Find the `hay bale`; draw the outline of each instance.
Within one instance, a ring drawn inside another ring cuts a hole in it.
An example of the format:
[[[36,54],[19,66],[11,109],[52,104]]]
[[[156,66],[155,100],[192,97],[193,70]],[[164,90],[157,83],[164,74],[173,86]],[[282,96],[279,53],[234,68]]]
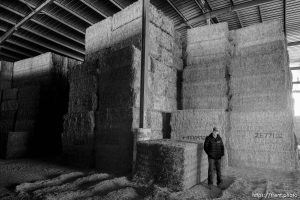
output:
[[[165,80],[168,82],[173,83],[177,83],[177,70],[174,69],[155,59],[151,58],[151,67],[149,71],[150,71],[149,75],[151,76],[153,80],[153,83],[154,85],[156,81],[161,80]]]
[[[228,107],[228,98],[226,97],[188,97],[190,98],[184,97],[182,101],[183,103],[183,109],[221,109],[226,110]]]
[[[209,67],[211,63],[218,62],[222,62],[221,59],[224,62],[228,63],[230,57],[229,52],[224,53],[212,54],[211,54],[203,56],[187,56],[186,59],[186,64],[189,65],[193,65],[202,66],[203,64],[203,68],[205,66],[208,66]],[[215,64],[211,65],[213,66]]]
[[[163,112],[171,112],[177,110],[177,99],[169,98],[164,96],[160,96],[154,95],[152,97],[153,104],[152,108],[155,110]]]
[[[207,26],[203,26],[195,28],[189,29],[187,32],[187,43],[190,44],[195,42],[204,41],[214,40],[224,38],[228,38],[229,33],[228,24],[225,22],[221,23],[220,23]]]
[[[94,112],[92,111],[87,112],[86,110],[86,112],[74,113],[68,113],[64,118],[64,131],[62,134],[62,141],[64,145],[83,145],[90,144],[94,136],[94,129],[95,125],[94,118]]]
[[[2,101],[1,106],[1,111],[16,111],[18,108],[18,101],[16,100],[9,100],[5,101]]]
[[[231,46],[227,38],[223,38],[221,39],[213,40],[203,41],[195,43],[188,43],[187,46],[186,52],[188,57],[213,55],[214,54],[219,54],[226,53],[230,52],[231,48]]]
[[[287,94],[287,92],[266,92],[268,93],[250,94],[233,95],[230,101],[230,108],[234,111],[277,111],[284,110],[290,107],[291,103],[289,102],[290,98]]]
[[[91,26],[86,29],[85,44],[86,55],[87,54],[89,54],[98,50],[103,49],[109,47],[111,42],[112,26],[112,17],[109,17]]]
[[[30,133],[26,132],[9,132],[7,135],[7,139],[6,150],[4,158],[9,159],[13,159],[20,158],[26,156],[29,150],[28,150],[30,138]]]
[[[208,68],[201,68],[189,66],[184,68],[183,75],[183,80],[185,83],[203,81],[216,81],[220,80],[225,79],[226,73],[226,66],[220,65],[215,65],[215,66]]]
[[[162,187],[167,187],[174,191],[178,191],[188,189],[206,179],[207,173],[204,166],[207,166],[207,160],[203,151],[203,147],[201,144],[184,142],[179,142],[168,140],[151,140],[137,143],[137,162],[135,178],[137,181],[147,182],[154,179],[154,183]]]
[[[36,121],[34,120],[17,120],[15,124],[15,131],[20,132],[24,132],[33,133],[35,131]]]
[[[266,151],[246,150],[240,149],[236,150],[232,149],[229,149],[229,160],[230,166],[237,167],[252,167],[257,168],[274,169],[278,169],[291,171],[295,170],[296,166],[296,152],[294,151]]]
[[[19,120],[36,120],[38,116],[39,111],[38,107],[28,107],[24,108],[19,108],[16,114],[17,114],[16,117],[17,115],[16,119]]]
[[[261,75],[268,74],[271,72],[283,72],[289,70],[287,66],[285,65],[284,56],[281,52],[282,51],[274,51],[270,54],[260,54],[253,56],[248,55],[247,57],[243,56],[234,57],[231,62],[231,64],[229,68],[229,72],[230,74],[233,78],[238,77],[244,76]]]
[[[11,88],[12,84],[13,68],[14,63],[4,61],[0,61],[0,89],[4,89]]]
[[[16,100],[18,95],[18,88],[13,88],[11,89],[7,89],[3,90],[2,95],[2,101],[5,100],[3,101],[8,100]]]
[[[285,74],[276,72],[275,73],[263,74],[265,75],[249,76],[245,77],[233,78],[230,81],[230,89],[232,94],[251,94],[267,92],[280,92],[285,90],[289,88],[289,82],[286,78]]]
[[[1,111],[0,114],[0,120],[14,120],[17,113],[17,110],[10,110],[8,111]]]
[[[285,38],[283,30],[283,25],[281,21],[277,20],[273,20],[273,21],[266,22],[257,24],[243,28],[239,29],[235,31],[234,39],[234,44],[239,47],[253,46],[259,44],[272,42],[278,40],[285,40]]]
[[[176,111],[171,114],[171,129],[172,127],[171,138],[173,139],[180,140],[184,139],[191,140],[195,136],[200,136],[194,138],[194,141],[203,141],[203,136],[208,136],[211,132],[213,127],[219,127],[220,135],[224,138],[227,130],[228,118],[227,114],[224,110],[202,109],[186,110]]]
[[[41,90],[40,86],[28,86],[24,87],[20,87],[18,93],[18,99],[23,101],[24,100],[35,100],[39,99],[40,95],[40,88]]]
[[[97,96],[95,92],[91,93],[88,93],[84,96],[71,96],[69,100],[68,111],[69,113],[76,112],[92,111],[97,109],[98,100]]]
[[[62,157],[63,163],[68,164],[68,165],[82,168],[86,168],[91,169],[93,166],[94,168],[94,163],[93,150],[92,145],[80,145],[64,144],[63,147],[63,152]]]
[[[193,98],[206,97],[222,97],[226,96],[228,88],[226,80],[224,79],[225,80],[211,81],[199,81],[191,83],[183,83],[183,88],[182,90],[183,98],[190,98],[195,97]]]

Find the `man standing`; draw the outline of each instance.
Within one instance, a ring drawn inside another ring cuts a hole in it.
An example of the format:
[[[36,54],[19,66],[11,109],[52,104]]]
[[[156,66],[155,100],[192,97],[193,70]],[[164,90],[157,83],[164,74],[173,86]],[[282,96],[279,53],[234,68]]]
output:
[[[219,186],[222,181],[221,172],[221,157],[224,156],[224,145],[221,138],[218,133],[218,129],[215,127],[214,126],[213,131],[210,135],[205,138],[204,149],[208,156],[208,161],[209,165],[208,172],[208,185],[210,185],[210,187],[213,183],[213,172],[214,168],[216,169],[217,179],[217,185]]]

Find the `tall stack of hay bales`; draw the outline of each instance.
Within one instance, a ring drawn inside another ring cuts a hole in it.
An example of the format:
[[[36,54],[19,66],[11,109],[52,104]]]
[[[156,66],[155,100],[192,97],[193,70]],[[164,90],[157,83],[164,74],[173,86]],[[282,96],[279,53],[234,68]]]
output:
[[[230,62],[231,47],[228,36],[229,32],[227,22],[214,25],[194,28],[188,30],[187,39],[187,48],[186,53],[187,65],[183,71],[182,95],[183,109],[172,113],[171,120],[171,139],[183,141],[190,141],[203,144],[206,138],[212,131],[213,127],[218,127],[219,131],[225,145],[228,131],[228,114],[227,110],[228,106],[228,69]],[[205,158],[201,162],[201,173],[206,178],[208,167],[207,156],[205,152],[201,151],[198,156]],[[227,155],[222,159],[223,167],[227,167]]]
[[[280,21],[268,22],[236,30],[231,32],[231,39],[235,48],[234,53],[230,67],[230,90],[231,96],[230,103],[230,107],[232,111],[230,115],[231,133],[229,140],[229,160],[231,165],[240,167],[244,166],[283,169],[295,169],[295,140],[293,128],[293,118],[291,90],[291,74],[289,69],[287,47],[282,25]]]
[[[88,28],[86,32],[86,57],[83,65],[77,67],[79,71],[90,71],[81,75],[92,82],[84,81],[77,83],[80,92],[77,94],[83,98],[78,101],[80,105],[85,102],[84,112],[86,112],[85,118],[89,121],[88,126],[73,130],[74,125],[68,119],[72,112],[70,108],[66,117],[64,135],[67,145],[69,140],[73,143],[84,143],[82,138],[95,138],[94,142],[95,150],[95,163],[97,168],[116,173],[125,173],[131,171],[133,133],[138,126],[139,119],[140,79],[142,28],[142,1],[138,1],[112,16]],[[181,43],[180,36],[175,32],[173,22],[151,5],[150,10],[150,51],[148,71],[148,106],[145,118],[147,125],[152,131],[148,138],[155,139],[162,138],[168,130],[168,113],[177,109],[177,73],[183,68]],[[72,84],[71,85],[69,105],[76,105],[75,94],[71,96]],[[70,78],[75,80],[76,75],[71,73]],[[74,117],[75,122],[80,120]],[[70,150],[71,154],[76,150]]]
[[[35,57],[15,62],[13,70],[13,86],[18,92],[18,99],[17,97],[18,108],[15,120],[15,125],[14,130],[20,132],[28,132],[32,133],[32,138],[31,147],[34,152],[39,154],[50,153],[56,153],[60,152],[61,144],[61,137],[63,121],[63,114],[67,113],[68,93],[69,88],[67,80],[67,71],[79,62],[77,61],[51,53],[46,53]]]

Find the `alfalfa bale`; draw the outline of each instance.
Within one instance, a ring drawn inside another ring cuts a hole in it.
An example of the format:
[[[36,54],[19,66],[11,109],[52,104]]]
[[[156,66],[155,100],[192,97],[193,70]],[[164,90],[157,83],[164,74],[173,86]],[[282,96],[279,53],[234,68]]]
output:
[[[5,101],[2,101],[1,106],[1,111],[13,111],[18,109],[18,101],[16,100],[9,100]]]
[[[204,157],[202,144],[183,142],[178,142],[170,140],[151,140],[149,141],[138,142],[137,147],[137,162],[135,179],[142,182],[146,182],[153,180],[155,184],[159,185],[163,187],[167,187],[172,190],[177,191],[188,189],[204,180],[207,173],[207,171],[201,170],[201,166],[205,165],[205,161],[208,162]]]
[[[232,94],[250,94],[266,92],[280,92],[286,90],[288,86],[288,80],[286,80],[286,77],[284,73],[280,73],[274,72],[276,73],[272,73],[261,75],[251,76],[247,76],[236,78],[232,78],[230,81],[230,89]]]
[[[191,43],[187,44],[187,47],[186,52],[188,56],[204,56],[208,55],[225,53],[229,53],[230,51],[231,46],[227,38],[222,39],[214,40],[213,40],[197,42],[198,43]]]
[[[21,100],[26,100],[28,99],[35,100],[39,99],[40,95],[40,86],[27,86],[25,87],[20,87],[18,93],[18,99]]]
[[[291,171],[295,170],[296,166],[296,155],[295,151],[260,151],[256,150],[232,149],[228,149],[229,153],[229,160],[230,166],[237,167],[252,167],[256,168],[275,169],[286,170]]]
[[[225,79],[226,75],[226,66],[218,65],[216,65],[216,66],[208,68],[204,68],[190,67],[192,66],[185,67],[184,71],[183,72],[183,81],[186,83],[190,82],[207,81],[217,81],[221,79]]]
[[[15,124],[15,128],[14,130],[18,132],[26,132],[33,133],[35,131],[36,121],[34,120],[17,120]]]
[[[228,88],[227,85],[225,78],[224,80],[212,81],[199,81],[191,83],[183,83],[183,88],[182,90],[183,98],[200,97],[205,97],[209,96],[212,97],[212,96],[216,97],[221,97],[226,96]]]
[[[68,111],[69,113],[76,112],[80,112],[96,110],[97,108],[97,102],[98,98],[96,93],[94,91],[93,93],[89,93],[85,95],[77,95],[79,96],[72,95],[69,99]]]
[[[18,88],[14,88],[10,89],[6,89],[2,91],[2,101],[5,100],[16,100],[18,95]]]
[[[165,112],[171,112],[177,110],[177,99],[165,97],[166,96],[152,95],[153,107],[153,109],[158,111]]]
[[[269,92],[265,93],[261,92],[263,93],[249,94],[237,94],[233,95],[230,101],[230,108],[235,111],[277,111],[287,109],[290,105],[289,101],[290,97],[288,97],[286,92]]]
[[[90,53],[98,51],[98,50],[106,48],[110,46],[111,44],[112,24],[112,17],[109,17],[91,26],[86,29],[85,44],[85,46],[86,54],[90,54]]]
[[[221,109],[226,110],[228,107],[228,98],[224,96],[225,97],[220,97],[207,96],[203,97],[184,97],[182,101],[183,103],[183,109]]]
[[[285,40],[285,38],[283,30],[283,25],[281,21],[277,20],[272,20],[274,21],[265,22],[239,29],[235,31],[234,42],[237,47],[255,46],[255,45],[259,44],[272,42],[278,40]]]
[[[190,109],[186,110],[176,111],[171,114],[171,129],[172,127],[171,138],[174,139],[183,139],[184,136],[207,135],[211,132],[213,127],[218,127],[220,131],[221,136],[225,136],[227,128],[227,119],[228,117],[225,110],[215,109],[216,110],[210,109]]]
[[[95,125],[94,116],[94,112],[92,111],[84,111],[86,112],[74,113],[68,113],[64,118],[64,130],[62,134],[62,141],[64,145],[83,145],[90,144],[94,136],[94,129]]]
[[[228,24],[225,22],[221,23],[220,23],[207,26],[203,26],[195,28],[189,29],[187,33],[187,43],[190,44],[195,42],[211,40],[214,40],[222,38],[228,38],[229,33]]]
[[[29,145],[30,139],[30,133],[28,132],[9,132],[7,135],[7,139],[5,156],[3,156],[7,159],[12,159],[24,157],[28,152]]]
[[[211,54],[203,56],[191,56],[187,55],[186,60],[186,64],[189,65],[195,65],[200,66],[205,65],[202,67],[207,66],[211,66],[209,65],[217,61],[218,62],[222,61],[228,63],[230,56],[227,51],[226,53],[225,53],[219,53]]]
[[[240,57],[242,56],[234,57],[231,61],[231,65],[229,65],[229,70],[230,74],[233,78],[237,77],[246,76],[259,75],[268,74],[271,72],[283,72],[289,70],[287,66],[285,65],[284,56],[280,51],[274,51],[270,54],[259,54],[254,56]]]
[[[151,65],[150,72],[152,73],[148,74],[153,78],[153,81],[154,85],[156,81],[162,79],[167,81],[171,83],[177,83],[177,70],[168,66],[161,62],[153,58],[151,58]]]

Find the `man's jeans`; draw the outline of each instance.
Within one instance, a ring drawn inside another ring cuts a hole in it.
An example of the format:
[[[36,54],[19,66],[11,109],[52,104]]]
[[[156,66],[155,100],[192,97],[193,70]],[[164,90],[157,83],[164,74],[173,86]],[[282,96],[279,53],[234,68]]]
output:
[[[222,181],[221,172],[221,159],[214,159],[208,158],[208,162],[209,166],[208,171],[208,184],[211,185],[213,184],[213,174],[215,168],[216,170],[217,178],[217,182],[218,186]]]

